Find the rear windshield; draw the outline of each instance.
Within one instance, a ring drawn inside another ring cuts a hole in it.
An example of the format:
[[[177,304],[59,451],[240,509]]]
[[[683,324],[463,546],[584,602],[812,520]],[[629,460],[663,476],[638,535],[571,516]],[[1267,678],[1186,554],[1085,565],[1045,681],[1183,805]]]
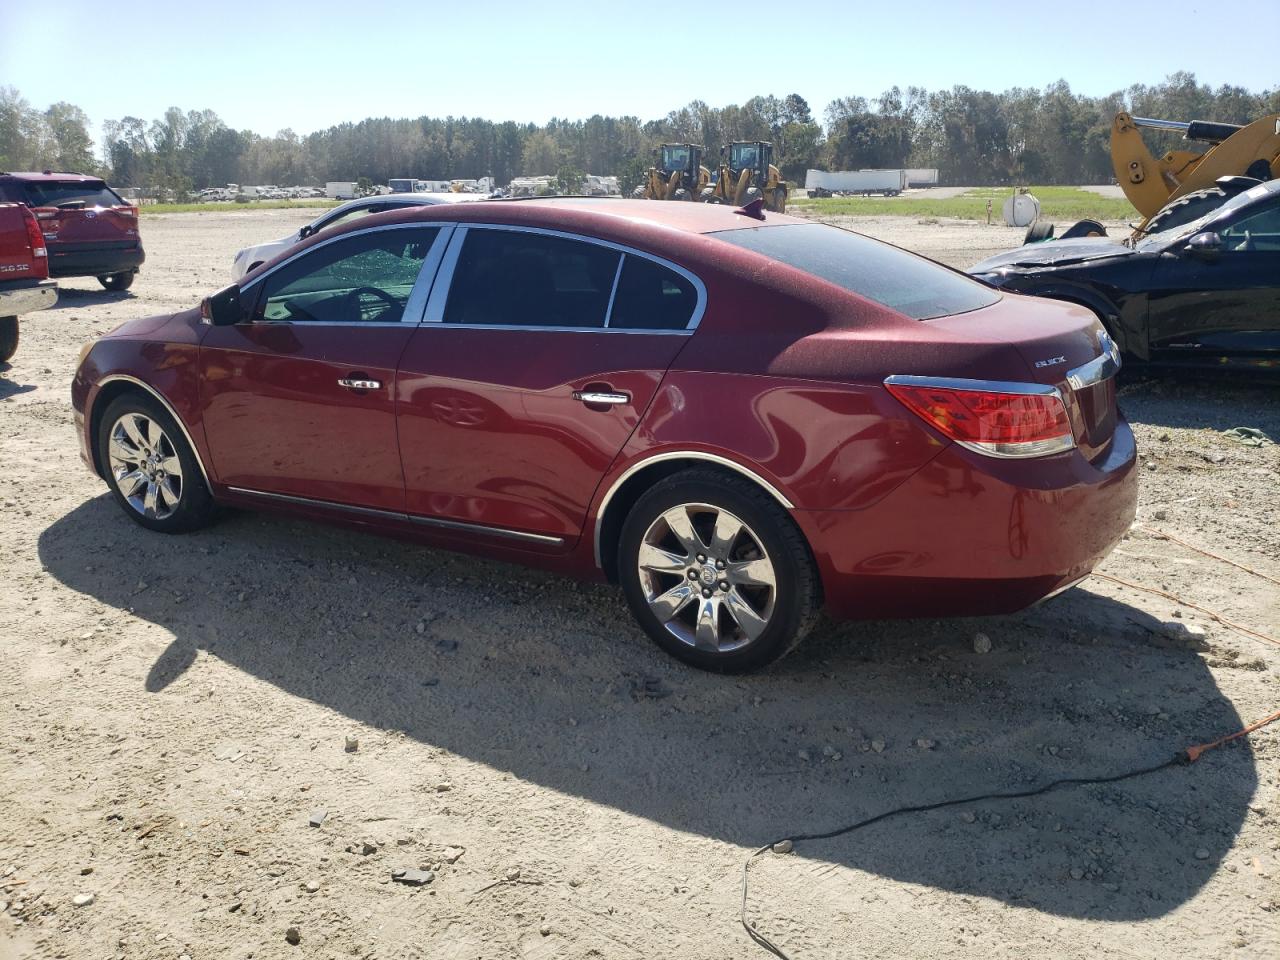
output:
[[[987,287],[925,259],[855,233],[823,224],[799,224],[716,232],[716,238],[756,252],[819,277],[912,318],[922,320],[971,311],[998,302],[999,294]]]
[[[109,207],[123,204],[122,199],[101,181],[33,181],[24,184],[28,205],[35,207],[55,207],[69,205],[91,207]]]

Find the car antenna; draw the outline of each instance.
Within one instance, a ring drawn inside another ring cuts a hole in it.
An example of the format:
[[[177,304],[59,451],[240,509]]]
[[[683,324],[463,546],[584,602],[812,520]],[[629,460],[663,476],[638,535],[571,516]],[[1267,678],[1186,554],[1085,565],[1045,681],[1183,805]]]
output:
[[[764,212],[764,199],[760,197],[738,208],[734,208],[734,213],[762,221],[766,219]]]

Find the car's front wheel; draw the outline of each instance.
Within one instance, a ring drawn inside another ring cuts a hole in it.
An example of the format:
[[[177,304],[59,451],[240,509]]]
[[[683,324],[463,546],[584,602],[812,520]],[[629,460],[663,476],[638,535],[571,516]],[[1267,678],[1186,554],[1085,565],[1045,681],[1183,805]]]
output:
[[[637,620],[656,643],[672,655],[699,668],[726,673],[742,673],[761,667],[789,653],[812,627],[821,604],[819,581],[808,547],[794,523],[775,501],[746,479],[713,471],[691,470],[667,478],[642,495],[631,510],[620,535],[618,568],[627,600]]]
[[[150,529],[167,533],[183,533],[205,526],[212,520],[215,508],[195,455],[178,425],[159,402],[141,393],[128,393],[112,401],[101,418],[97,440],[100,459],[114,498],[132,519]]]

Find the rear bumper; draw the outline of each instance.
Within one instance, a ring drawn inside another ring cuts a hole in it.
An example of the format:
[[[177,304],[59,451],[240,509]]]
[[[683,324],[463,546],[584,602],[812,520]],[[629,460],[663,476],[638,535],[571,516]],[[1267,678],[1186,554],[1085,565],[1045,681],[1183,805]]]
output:
[[[6,285],[0,286],[0,316],[18,316],[51,307],[57,302],[57,285],[52,281],[37,281],[14,286]]]
[[[69,251],[59,251],[55,245],[49,245],[49,270],[52,277],[102,276],[136,270],[145,260],[145,253],[141,246],[117,249],[93,249]]]
[[[1137,494],[1136,447],[1130,426],[1120,419],[1108,452],[1093,464],[1077,451],[1036,461],[993,460],[952,445],[884,499],[863,511],[797,511],[793,514],[811,543],[821,572],[829,611],[836,617],[851,618],[953,616],[1008,613],[1025,608],[1089,574],[1128,530],[1135,514]]]

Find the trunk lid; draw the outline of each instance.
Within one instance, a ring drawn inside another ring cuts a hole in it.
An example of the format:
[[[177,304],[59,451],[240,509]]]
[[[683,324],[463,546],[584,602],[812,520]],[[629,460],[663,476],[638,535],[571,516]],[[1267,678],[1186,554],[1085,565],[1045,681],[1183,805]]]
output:
[[[1059,301],[1005,294],[1000,303],[971,313],[925,321],[929,325],[962,333],[969,339],[979,338],[1008,343],[1017,351],[1027,371],[1024,381],[1057,387],[1065,401],[1078,448],[1091,462],[1103,454],[1111,441],[1117,421],[1115,374],[1119,358],[1096,315],[1087,308]]]

